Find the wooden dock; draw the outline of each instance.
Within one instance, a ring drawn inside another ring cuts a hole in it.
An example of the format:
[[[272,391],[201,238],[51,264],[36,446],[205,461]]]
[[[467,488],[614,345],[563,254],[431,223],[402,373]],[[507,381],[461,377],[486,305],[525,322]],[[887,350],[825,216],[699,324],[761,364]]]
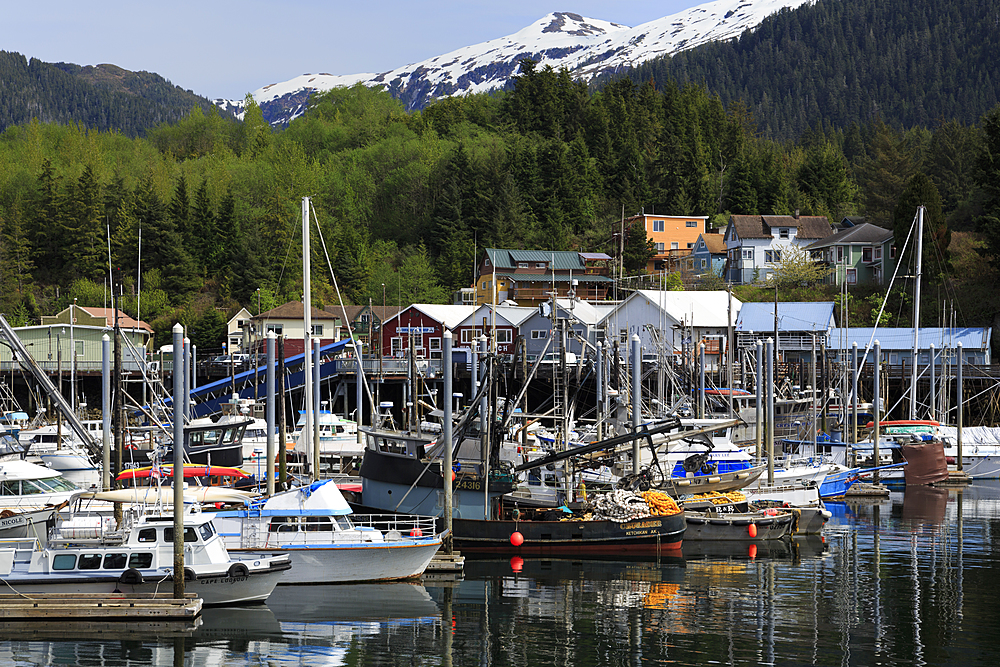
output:
[[[445,580],[461,578],[464,574],[464,564],[465,558],[460,553],[456,551],[450,554],[439,551],[434,556],[422,575],[423,580]]]
[[[946,481],[933,483],[933,486],[938,487],[963,487],[972,484],[972,479],[968,474],[963,471],[949,470],[949,474]]]
[[[194,594],[187,594],[184,599],[174,599],[170,593],[144,594],[140,593],[82,594],[24,593],[1,593],[0,598],[0,620],[5,622],[15,620],[25,621],[80,620],[99,621],[189,621],[201,614],[203,601]]]
[[[882,498],[889,497],[890,491],[888,488],[880,484],[876,484],[860,482],[856,482],[846,492],[844,498]]]

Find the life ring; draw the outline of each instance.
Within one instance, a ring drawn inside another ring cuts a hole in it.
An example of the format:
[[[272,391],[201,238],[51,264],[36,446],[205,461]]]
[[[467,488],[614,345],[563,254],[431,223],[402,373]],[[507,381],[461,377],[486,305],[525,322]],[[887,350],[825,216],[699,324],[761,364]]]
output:
[[[140,571],[135,568],[128,568],[119,576],[119,583],[126,585],[140,585],[144,583],[144,579]]]
[[[241,578],[249,576],[249,569],[244,563],[233,563],[228,570],[228,576],[231,578]]]

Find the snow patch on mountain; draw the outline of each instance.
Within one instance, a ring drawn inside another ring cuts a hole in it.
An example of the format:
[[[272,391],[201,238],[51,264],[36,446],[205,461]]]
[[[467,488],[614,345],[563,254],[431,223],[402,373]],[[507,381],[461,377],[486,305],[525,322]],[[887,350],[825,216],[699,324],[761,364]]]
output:
[[[344,75],[304,74],[284,82],[270,84],[252,93],[268,121],[274,124],[284,124],[305,112],[310,94],[361,82],[368,86],[382,85],[409,109],[420,109],[435,98],[461,94],[485,92],[505,87],[519,71],[519,62],[526,57],[536,61],[539,67],[567,68],[575,78],[587,80],[606,72],[628,69],[655,58],[669,55],[713,41],[732,39],[760,24],[768,16],[785,8],[796,8],[809,0],[716,0],[635,27],[589,18],[571,12],[558,12],[547,15],[516,33],[385,72]],[[242,115],[242,100],[215,100],[218,105]]]

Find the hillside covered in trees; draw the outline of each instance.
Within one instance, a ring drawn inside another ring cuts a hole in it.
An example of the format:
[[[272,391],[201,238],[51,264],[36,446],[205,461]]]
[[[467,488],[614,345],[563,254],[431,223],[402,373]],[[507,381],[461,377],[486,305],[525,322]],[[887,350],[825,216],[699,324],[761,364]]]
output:
[[[813,127],[848,129],[853,124],[866,125],[878,117],[895,128],[932,127],[949,118],[970,125],[1000,102],[1000,5],[982,0],[817,0],[793,10],[782,10],[736,40],[714,43],[644,64],[623,74],[635,82],[691,82],[705,86],[726,104],[741,100],[752,113],[763,135],[777,139],[795,139]]]
[[[979,124],[949,121],[900,132],[877,119],[845,131],[808,131],[795,143],[763,139],[749,110],[738,102],[728,106],[701,86],[666,83],[637,85],[625,78],[593,92],[564,73],[527,64],[510,92],[442,100],[417,113],[408,113],[389,94],[356,86],[315,96],[307,113],[280,132],[273,131],[251,100],[243,124],[194,108],[184,120],[161,124],[141,138],[37,121],[8,128],[0,137],[0,310],[24,322],[55,310],[75,296],[81,305],[102,305],[110,250],[115,279],[125,285],[124,309],[151,322],[165,338],[173,321],[183,321],[203,350],[217,344],[225,317],[237,304],[263,309],[300,297],[300,197],[312,195],[323,242],[313,243],[314,300],[335,302],[328,266],[332,266],[346,300],[381,303],[384,287],[389,303],[443,302],[453,289],[471,284],[475,250],[487,246],[615,252],[620,218],[640,211],[709,216],[719,225],[732,213],[863,215],[876,224],[906,230],[917,203],[928,204],[930,229],[925,277],[941,298],[973,298],[962,323],[987,324],[997,311],[997,297],[986,278],[993,269],[975,253],[975,237],[964,237],[960,258],[949,255],[950,230],[974,230],[981,221],[1000,220],[995,146],[1000,142],[1000,107]],[[141,313],[135,294],[141,265]],[[933,308],[924,308],[929,323],[938,316]],[[900,296],[899,321],[908,317]]]
[[[165,122],[175,122],[186,116],[195,104],[207,112],[211,105],[210,101],[173,85],[159,75],[146,72],[132,72],[113,65],[82,66],[65,63],[50,64],[12,52],[0,51],[0,79],[3,83],[3,93],[0,97],[0,129],[29,122],[33,119],[61,124],[78,123],[85,127],[105,131],[113,130],[131,137],[142,136],[147,130]]]

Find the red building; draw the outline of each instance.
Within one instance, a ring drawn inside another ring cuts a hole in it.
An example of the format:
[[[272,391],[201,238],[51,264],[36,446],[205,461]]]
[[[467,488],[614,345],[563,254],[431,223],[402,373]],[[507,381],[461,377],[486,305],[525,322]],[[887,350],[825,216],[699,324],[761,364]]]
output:
[[[473,306],[426,304],[414,304],[404,309],[383,323],[381,335],[382,355],[389,357],[404,357],[412,344],[416,358],[442,359],[443,341],[443,334],[446,329],[454,332],[455,328],[477,309]]]

